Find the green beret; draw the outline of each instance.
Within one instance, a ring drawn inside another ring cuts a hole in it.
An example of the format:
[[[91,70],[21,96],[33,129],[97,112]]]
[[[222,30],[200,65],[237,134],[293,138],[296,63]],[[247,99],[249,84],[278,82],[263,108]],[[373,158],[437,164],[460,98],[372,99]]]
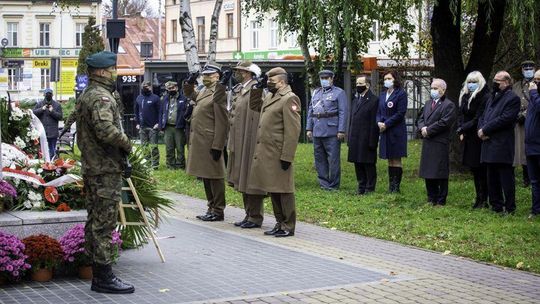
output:
[[[114,53],[107,51],[100,51],[102,52],[95,53],[88,56],[86,60],[86,64],[90,67],[95,68],[107,68],[112,66],[116,66],[117,59],[117,55]]]
[[[278,75],[287,75],[287,74],[286,70],[280,67],[276,67],[268,71],[267,74],[268,77],[272,77]]]

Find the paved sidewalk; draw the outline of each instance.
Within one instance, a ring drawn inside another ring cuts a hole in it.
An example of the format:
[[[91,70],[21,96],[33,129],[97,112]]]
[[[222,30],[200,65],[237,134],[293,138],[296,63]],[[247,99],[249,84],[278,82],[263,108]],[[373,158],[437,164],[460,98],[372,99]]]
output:
[[[225,222],[207,223],[196,220],[195,216],[206,211],[205,201],[176,194],[166,194],[177,203],[176,209],[161,227],[158,234],[167,262],[162,265],[151,243],[141,250],[124,252],[115,270],[121,278],[135,284],[137,293],[130,295],[106,295],[90,292],[89,283],[73,278],[57,279],[49,283],[29,283],[14,285],[0,290],[0,303],[183,303],[187,302],[204,303],[540,303],[540,277],[529,273],[482,264],[458,257],[436,253],[302,223],[298,223],[295,237],[281,239],[262,235],[262,231],[274,227],[274,217],[267,216],[262,229],[247,230],[235,227],[231,223],[243,218],[243,210],[227,206]]]

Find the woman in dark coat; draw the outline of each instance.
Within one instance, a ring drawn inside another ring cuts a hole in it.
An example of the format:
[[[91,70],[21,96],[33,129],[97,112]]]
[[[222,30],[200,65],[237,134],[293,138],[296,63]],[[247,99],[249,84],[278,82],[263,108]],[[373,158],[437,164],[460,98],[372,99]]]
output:
[[[381,93],[379,97],[379,102],[376,120],[377,120],[380,134],[379,157],[382,159],[388,159],[389,189],[389,193],[395,193],[400,191],[400,185],[403,172],[401,158],[407,156],[407,133],[405,121],[405,116],[407,109],[407,95],[401,86],[400,78],[396,71],[391,71],[384,75],[384,87],[387,89]]]
[[[361,195],[369,193],[375,190],[377,175],[376,169],[377,151],[377,146],[379,138],[379,130],[376,120],[376,116],[378,105],[378,99],[370,89],[370,81],[368,76],[362,75],[357,78],[356,94],[351,104],[350,115],[350,123],[348,143],[349,148],[348,153],[348,161],[354,163],[356,175],[358,183],[357,194]]]
[[[475,202],[473,208],[487,207],[487,200],[488,196],[487,189],[487,175],[486,166],[480,162],[482,141],[477,134],[477,127],[479,119],[482,115],[486,105],[490,97],[489,90],[482,74],[477,71],[472,71],[467,77],[463,85],[459,99],[460,109],[457,132],[464,145],[462,164],[469,167],[473,175],[476,194]]]

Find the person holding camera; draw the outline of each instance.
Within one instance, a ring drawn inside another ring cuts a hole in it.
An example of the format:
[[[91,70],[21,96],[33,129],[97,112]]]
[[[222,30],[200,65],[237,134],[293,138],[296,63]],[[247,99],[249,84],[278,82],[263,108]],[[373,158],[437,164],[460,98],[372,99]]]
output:
[[[59,130],[58,126],[59,122],[63,118],[62,107],[58,102],[53,99],[53,90],[48,88],[44,90],[44,99],[36,104],[35,108],[33,110],[34,114],[39,118],[43,125],[45,129],[47,139],[50,158],[53,159],[56,153],[56,145],[59,135]]]

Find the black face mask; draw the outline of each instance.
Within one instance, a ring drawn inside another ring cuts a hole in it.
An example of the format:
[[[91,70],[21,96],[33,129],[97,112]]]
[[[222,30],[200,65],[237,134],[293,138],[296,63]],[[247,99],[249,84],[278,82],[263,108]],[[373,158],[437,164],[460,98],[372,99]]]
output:
[[[276,83],[274,83],[268,82],[267,85],[268,91],[272,93],[272,94],[276,93],[278,89],[276,87]]]
[[[49,102],[52,101],[52,95],[48,94],[45,95],[45,100]]]
[[[500,90],[500,84],[496,82],[493,82],[493,92],[499,92]]]
[[[175,96],[177,93],[177,91],[175,90],[172,90],[168,91],[168,92],[170,96]]]
[[[356,89],[357,93],[361,94],[362,93],[366,90],[367,86],[363,85],[365,86],[357,86]]]
[[[147,95],[151,93],[151,90],[147,88],[143,88],[142,91],[142,93]]]

